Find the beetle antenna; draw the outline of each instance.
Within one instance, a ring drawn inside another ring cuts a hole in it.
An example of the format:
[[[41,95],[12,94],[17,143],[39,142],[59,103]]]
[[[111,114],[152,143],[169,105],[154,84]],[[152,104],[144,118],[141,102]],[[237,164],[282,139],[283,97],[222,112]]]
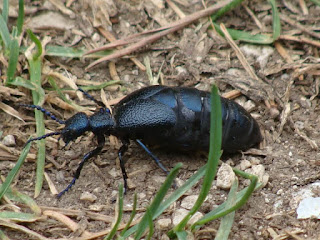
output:
[[[28,144],[33,141],[35,141],[39,140],[44,139],[50,136],[59,135],[62,133],[60,132],[54,132],[50,133],[43,135],[39,137],[29,139],[25,144],[24,147]]]
[[[104,108],[105,108],[105,104],[104,106],[103,102],[100,101],[95,99],[95,98],[86,91],[79,87],[78,90],[82,92],[88,99],[94,102],[98,105]]]
[[[46,115],[50,117],[53,121],[54,120],[60,124],[65,124],[65,121],[58,118],[53,114],[40,106],[36,105],[22,104],[18,104],[21,106],[27,108],[36,109],[42,112]]]

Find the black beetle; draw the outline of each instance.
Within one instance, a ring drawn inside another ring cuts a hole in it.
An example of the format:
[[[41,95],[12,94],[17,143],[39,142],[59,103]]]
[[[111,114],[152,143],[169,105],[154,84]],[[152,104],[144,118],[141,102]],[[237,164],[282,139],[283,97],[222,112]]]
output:
[[[109,110],[101,102],[94,99],[91,95],[80,89],[86,96],[101,106],[97,112],[90,116],[82,112],[77,113],[67,120],[63,121],[58,119],[51,113],[39,106],[33,105],[23,105],[23,106],[40,110],[61,124],[66,124],[62,131],[50,133],[36,138],[30,139],[27,143],[54,135],[60,135],[66,144],[82,135],[87,131],[92,131],[97,138],[98,145],[95,149],[85,154],[76,172],[72,181],[65,190],[59,193],[58,197],[62,196],[65,192],[69,190],[79,176],[84,163],[90,158],[98,154],[102,149],[105,143],[105,136],[114,135],[122,141],[122,145],[118,153],[119,158],[124,181],[124,187],[127,188],[127,176],[124,165],[123,156],[127,150],[130,140],[135,140],[156,162],[161,169],[167,173],[168,171],[146,146],[145,144],[187,151],[204,150],[208,151],[209,145],[210,118],[211,106],[210,93],[193,88],[160,86],[158,85],[143,88],[132,93],[119,102],[114,108],[114,114],[112,115]],[[223,133],[222,138],[222,149],[226,152],[235,152],[241,150],[245,150],[261,142],[262,138],[258,124],[255,120],[245,109],[235,102],[221,97]]]

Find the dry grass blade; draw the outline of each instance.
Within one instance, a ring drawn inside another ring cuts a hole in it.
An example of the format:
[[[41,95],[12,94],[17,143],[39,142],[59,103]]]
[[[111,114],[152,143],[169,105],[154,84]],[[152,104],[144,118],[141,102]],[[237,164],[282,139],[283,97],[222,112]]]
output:
[[[7,221],[3,219],[0,219],[0,225],[13,229],[18,230],[16,231],[21,231],[31,236],[33,236],[33,238],[43,240],[50,240],[50,239],[43,236],[21,225]]]
[[[233,40],[230,35],[223,23],[219,25],[221,26],[220,27],[225,36],[226,39],[235,52],[238,58],[242,65],[245,69],[251,78],[252,78],[258,81],[261,81],[258,77],[254,72],[252,68],[247,61],[240,49]]]
[[[208,16],[229,3],[231,1],[222,1],[208,8],[198,12],[192,14],[174,23],[167,27],[161,29],[167,29],[165,30],[157,29],[157,31],[161,31],[153,34],[153,35],[143,38],[138,42],[130,46],[123,49],[119,50],[114,53],[102,58],[95,61],[89,65],[86,69],[87,70],[100,63],[106,61],[116,58],[117,58],[130,54],[135,51],[153,42],[166,35],[174,32],[181,29],[186,26],[200,18]]]
[[[310,29],[306,26],[299,23],[294,20],[283,14],[280,14],[280,19],[285,22],[293,26],[298,29],[299,29],[303,32],[304,32],[316,38],[320,39],[320,33],[318,33]]]
[[[14,117],[24,122],[24,121],[21,115],[20,114],[20,113],[10,106],[2,102],[0,102],[0,109],[1,109],[5,112]]]
[[[42,213],[46,216],[54,218],[60,222],[64,224],[71,230],[74,232],[78,230],[80,228],[79,224],[76,223],[68,217],[62,214],[55,211],[46,210]],[[82,236],[89,236],[92,234],[89,232],[84,230],[82,233]]]
[[[320,43],[319,41],[315,41],[311,39],[301,36],[282,35],[281,36],[280,34],[279,39],[284,40],[294,41],[296,42],[309,44],[317,47],[320,48]]]

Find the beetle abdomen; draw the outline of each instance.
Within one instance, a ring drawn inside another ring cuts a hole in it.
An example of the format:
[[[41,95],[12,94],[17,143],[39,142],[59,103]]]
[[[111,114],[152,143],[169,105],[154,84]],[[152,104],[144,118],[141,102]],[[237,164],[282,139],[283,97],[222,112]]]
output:
[[[199,150],[209,150],[211,99],[209,92],[202,91],[192,88],[180,87],[150,86],[137,91],[129,95],[120,102],[115,109],[116,135],[121,137],[125,136],[131,139],[140,139],[147,144],[153,144],[168,148],[178,149],[186,151]],[[223,129],[222,145],[222,149],[228,152],[232,152],[240,150],[245,150],[262,141],[259,127],[257,123],[248,112],[235,102],[221,97]]]

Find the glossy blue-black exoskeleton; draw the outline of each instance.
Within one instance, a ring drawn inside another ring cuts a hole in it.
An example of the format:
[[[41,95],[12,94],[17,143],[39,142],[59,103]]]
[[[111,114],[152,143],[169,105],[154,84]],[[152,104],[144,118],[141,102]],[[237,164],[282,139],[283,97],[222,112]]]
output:
[[[127,189],[127,176],[124,165],[123,156],[127,150],[130,140],[134,140],[155,160],[159,167],[167,173],[169,172],[145,145],[155,145],[166,148],[178,149],[184,151],[208,150],[209,146],[211,101],[209,92],[201,91],[194,88],[158,86],[150,86],[136,91],[127,96],[116,105],[113,110],[114,114],[110,113],[109,109],[103,107],[101,102],[97,101],[87,93],[83,91],[87,97],[98,103],[102,107],[97,112],[90,116],[81,112],[74,115],[66,121],[59,120],[49,112],[39,106],[31,105],[23,105],[30,108],[36,108],[60,123],[65,124],[64,130],[57,132],[51,133],[29,140],[30,141],[42,139],[52,135],[60,135],[66,144],[82,135],[87,131],[93,132],[97,138],[98,144],[96,148],[85,155],[78,168],[72,181],[67,188],[58,195],[59,196],[69,190],[79,176],[84,163],[90,158],[98,154],[102,149],[105,143],[105,136],[114,135],[122,141],[122,145],[118,153],[125,186]],[[226,152],[233,152],[241,150],[245,150],[261,142],[262,138],[258,124],[246,110],[238,104],[221,96],[223,133],[222,138],[222,149]]]

